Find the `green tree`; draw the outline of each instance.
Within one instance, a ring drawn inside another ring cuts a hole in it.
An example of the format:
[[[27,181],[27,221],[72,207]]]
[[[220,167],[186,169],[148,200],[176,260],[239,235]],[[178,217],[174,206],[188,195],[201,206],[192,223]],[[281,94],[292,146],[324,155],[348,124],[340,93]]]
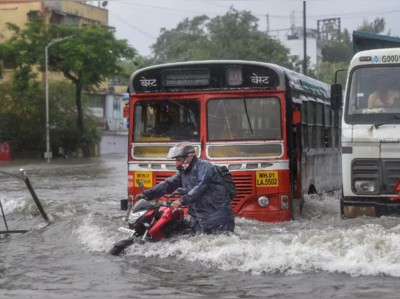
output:
[[[346,28],[341,35],[340,40],[334,42],[330,45],[325,46],[322,50],[323,61],[333,63],[340,63],[344,62],[349,64],[353,56],[353,48],[351,36]],[[376,18],[373,22],[369,22],[366,20],[364,20],[362,25],[357,28],[357,31],[365,32],[369,33],[378,34],[384,32],[386,23],[384,18]]]
[[[331,45],[325,46],[322,50],[323,61],[333,63],[350,62],[353,56],[353,48],[350,34],[347,29],[344,29],[343,33],[341,33],[341,37],[340,41],[334,41]]]
[[[21,84],[20,89],[25,87],[33,79],[38,75],[33,70],[33,65],[40,65],[40,70],[43,71],[45,63],[44,51],[45,45],[52,41],[72,35],[75,37],[56,44],[49,48],[49,70],[54,71],[59,71],[75,85],[75,98],[77,110],[77,124],[80,134],[80,143],[85,157],[90,156],[90,148],[85,127],[82,100],[82,91],[101,86],[109,77],[121,73],[121,67],[118,62],[123,59],[131,59],[136,55],[136,51],[123,40],[117,40],[113,32],[107,29],[94,26],[80,28],[64,25],[44,24],[40,18],[28,23],[23,30],[14,24],[7,24],[8,28],[13,34],[12,38],[0,46],[0,60],[7,60],[13,62],[17,67],[13,77],[13,84]]]
[[[225,15],[212,18],[205,16],[198,16],[191,19],[186,18],[178,24],[176,28],[169,30],[163,28],[155,44],[152,45],[154,63],[161,63],[181,61],[216,59],[236,59],[262,61],[280,64],[280,65],[292,68],[293,66],[288,59],[289,50],[283,46],[280,42],[269,37],[265,33],[258,30],[258,19],[249,12],[245,11],[238,11],[232,8]]]
[[[341,69],[347,69],[348,67],[348,63],[344,62],[333,62],[335,63],[327,62],[322,62],[319,68],[318,74],[317,79],[318,77],[318,80],[322,81],[328,84],[333,84],[335,81],[335,72]],[[342,84],[343,87],[346,86],[347,71],[343,71],[338,73],[338,82],[336,83]]]
[[[376,18],[372,23],[368,22],[368,20],[364,19],[362,25],[358,27],[357,31],[367,32],[365,33],[379,34],[385,31],[386,22],[384,18]]]
[[[45,91],[39,81],[31,80],[26,84],[27,90],[21,92],[14,87],[18,85],[11,82],[6,82],[0,85],[0,123],[4,125],[0,129],[3,141],[10,141],[13,154],[27,152],[42,153],[46,150],[45,135]],[[49,112],[51,149],[56,155],[60,147],[64,149],[66,154],[69,155],[77,151],[80,144],[80,133],[76,125],[77,113],[75,102],[75,88],[73,84],[67,81],[59,81],[57,82],[50,82],[49,95]],[[90,110],[84,104],[83,108],[88,140],[89,144],[92,145],[101,140],[101,133],[97,126],[96,119],[90,114]]]

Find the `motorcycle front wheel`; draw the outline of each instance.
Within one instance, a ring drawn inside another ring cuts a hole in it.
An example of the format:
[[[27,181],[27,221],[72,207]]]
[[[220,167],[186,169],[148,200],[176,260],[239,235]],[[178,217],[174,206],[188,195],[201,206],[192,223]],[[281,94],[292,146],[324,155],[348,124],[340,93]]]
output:
[[[109,254],[114,256],[118,256],[119,255],[127,248],[133,244],[133,240],[131,239],[125,239],[127,240],[122,240],[116,243],[113,247],[108,253]]]

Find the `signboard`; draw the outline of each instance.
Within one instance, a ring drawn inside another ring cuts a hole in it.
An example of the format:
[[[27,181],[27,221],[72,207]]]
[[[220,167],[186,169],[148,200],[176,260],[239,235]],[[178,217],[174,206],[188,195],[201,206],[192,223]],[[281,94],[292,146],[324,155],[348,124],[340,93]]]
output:
[[[92,115],[94,115],[94,116],[102,118],[104,115],[104,109],[99,107],[96,107],[92,108],[88,108],[92,111]]]
[[[210,83],[210,73],[208,69],[188,69],[186,70],[166,70],[161,72],[161,79],[162,85],[167,87],[178,86],[208,86]]]

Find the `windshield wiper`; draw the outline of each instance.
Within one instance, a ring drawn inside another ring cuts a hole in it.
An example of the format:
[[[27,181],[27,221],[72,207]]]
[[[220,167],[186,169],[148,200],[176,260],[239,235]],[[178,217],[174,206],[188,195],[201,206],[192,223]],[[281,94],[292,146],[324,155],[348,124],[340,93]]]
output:
[[[166,96],[165,97],[165,98],[174,104],[180,107],[185,110],[194,117],[193,118],[193,119],[195,127],[197,128],[196,115],[189,109],[184,106],[178,102],[175,102],[175,101],[171,99]]]
[[[244,106],[247,118],[251,132],[251,134],[254,134],[253,131],[249,116],[247,108],[246,98],[244,94],[243,93],[243,98]]]
[[[377,130],[378,128],[379,127],[383,125],[388,124],[394,121],[395,120],[400,120],[400,117],[397,115],[395,115],[381,122],[374,125]]]

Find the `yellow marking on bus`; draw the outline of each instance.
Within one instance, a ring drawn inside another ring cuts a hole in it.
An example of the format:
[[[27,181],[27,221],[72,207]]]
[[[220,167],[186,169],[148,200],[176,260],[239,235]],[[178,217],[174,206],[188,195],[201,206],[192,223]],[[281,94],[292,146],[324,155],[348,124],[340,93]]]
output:
[[[278,187],[279,185],[278,171],[264,171],[260,172],[257,172],[256,175],[256,186],[259,187]]]
[[[142,182],[145,188],[150,188],[153,186],[152,177],[152,172],[135,172],[135,176],[134,185],[135,187],[139,187],[139,181],[143,181]]]

